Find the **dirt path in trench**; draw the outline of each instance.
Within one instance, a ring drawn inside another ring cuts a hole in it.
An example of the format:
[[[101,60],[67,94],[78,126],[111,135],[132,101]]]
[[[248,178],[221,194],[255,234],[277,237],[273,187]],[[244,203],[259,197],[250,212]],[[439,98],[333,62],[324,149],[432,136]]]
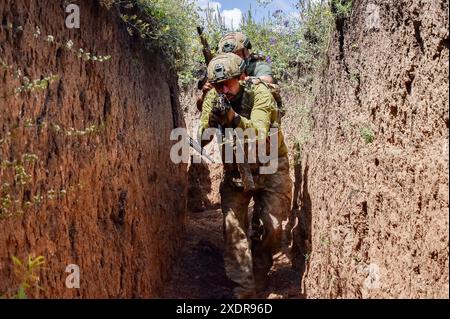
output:
[[[220,209],[200,212],[190,213],[187,222],[184,243],[177,262],[172,272],[172,277],[167,284],[163,294],[163,298],[198,299],[216,299],[229,298],[234,284],[226,277],[223,260],[222,214]],[[291,262],[288,256],[288,246],[284,243],[282,252],[275,255],[274,264],[269,274],[269,284],[266,290],[258,294],[257,298],[279,299],[283,298],[294,299],[302,298],[300,291],[300,274],[291,267]]]

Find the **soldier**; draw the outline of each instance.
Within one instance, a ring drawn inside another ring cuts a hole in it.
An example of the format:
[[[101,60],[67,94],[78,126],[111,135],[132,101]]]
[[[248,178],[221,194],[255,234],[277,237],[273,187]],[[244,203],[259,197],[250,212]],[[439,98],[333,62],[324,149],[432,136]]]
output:
[[[250,41],[246,35],[240,32],[231,32],[223,36],[218,45],[218,53],[222,53],[233,52],[242,58],[246,63],[246,72],[247,76],[246,79],[252,78],[256,81],[263,81],[269,84],[274,84],[274,88],[277,89],[272,73],[271,67],[265,60],[263,56],[250,53],[252,46]],[[204,98],[208,92],[213,87],[210,83],[206,82],[202,89],[202,95],[197,100],[197,107],[201,112]]]
[[[253,77],[258,78],[263,81],[267,83],[274,83],[274,80],[272,76],[272,70],[269,64],[265,60],[263,56],[250,53],[252,46],[250,41],[246,35],[240,32],[231,32],[223,36],[218,45],[219,49],[218,52],[223,53],[232,52],[236,54],[246,61],[247,66],[246,68],[246,72],[249,77]]]
[[[289,164],[287,156],[287,150],[277,118],[277,110],[276,103],[269,89],[262,83],[253,84],[245,81],[245,61],[233,53],[222,53],[212,59],[208,67],[208,80],[214,88],[206,95],[200,119],[199,136],[208,128],[212,127],[237,128],[246,129],[251,128],[255,130],[258,138],[270,139],[269,128],[277,127],[278,147],[278,168],[274,174],[259,174],[258,164],[253,165],[252,174],[255,187],[252,191],[244,191],[241,176],[235,163],[224,164],[224,176],[220,186],[221,204],[224,220],[223,224],[225,245],[224,258],[226,272],[229,278],[237,284],[234,293],[234,298],[251,298],[256,296],[256,292],[263,290],[267,283],[267,275],[273,263],[273,255],[281,248],[282,232],[282,220],[287,218],[290,210],[292,183],[289,174]],[[254,213],[260,225],[259,234],[248,236],[249,225],[248,206],[252,197],[254,201]],[[223,114],[219,114],[214,110],[222,93],[232,106]],[[210,141],[202,141],[202,146]]]

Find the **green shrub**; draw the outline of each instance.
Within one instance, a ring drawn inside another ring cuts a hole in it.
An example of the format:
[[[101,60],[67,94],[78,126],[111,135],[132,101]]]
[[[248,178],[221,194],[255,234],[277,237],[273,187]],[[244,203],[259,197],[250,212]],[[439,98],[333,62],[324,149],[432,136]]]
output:
[[[210,8],[200,11],[195,0],[132,0],[124,1],[102,0],[103,5],[111,7],[113,1],[120,9],[122,18],[127,25],[128,32],[132,35],[138,34],[149,47],[156,48],[163,52],[177,72],[182,85],[191,84],[196,78],[199,70],[204,62],[201,45],[196,32],[196,26],[203,26],[211,48],[214,52],[220,39],[228,30],[220,14]],[[244,32],[251,40],[254,52],[262,53],[272,65],[275,77],[279,79],[291,79],[311,75],[322,63],[322,58],[328,44],[333,20],[333,16],[329,3],[310,0],[300,0],[290,13],[278,9],[271,15],[261,21],[256,21],[253,17],[252,7],[244,15],[238,31]],[[342,14],[351,9],[351,4],[332,0],[333,5],[337,6],[337,13]],[[271,0],[258,0],[259,6],[266,6]]]
[[[295,11],[289,12],[285,12],[281,10],[277,10],[269,17],[261,22],[255,22],[252,18],[251,9],[245,14],[241,23],[241,30],[249,36],[252,42],[254,51],[261,52],[268,56],[275,76],[279,79],[289,79],[308,76],[314,72],[317,67],[321,65],[323,55],[328,43],[333,19],[330,9],[327,3],[305,0],[298,3]]]
[[[32,288],[43,290],[43,289],[39,284],[40,278],[38,273],[42,270],[45,263],[45,259],[43,256],[33,257],[30,254],[25,262],[21,260],[15,256],[11,256],[12,261],[14,269],[14,273],[16,277],[20,282],[16,293],[12,294],[6,294],[0,295],[0,299],[6,298],[8,297],[12,299],[27,299],[27,291]]]
[[[337,18],[339,18],[344,19],[349,17],[351,13],[353,6],[353,1],[351,0],[331,0],[331,5],[332,11],[336,17]]]
[[[360,133],[361,137],[362,137],[366,144],[371,143],[373,142],[374,138],[374,133],[372,129],[368,127],[363,127],[362,129],[361,127]]]
[[[174,69],[178,71],[186,69],[192,56],[192,52],[194,44],[192,40],[199,17],[197,11],[196,1],[192,0],[131,0],[127,1],[116,1],[116,3],[122,13],[121,17],[128,27],[128,32],[132,35],[137,34],[143,39],[149,48],[158,49],[166,56]]]

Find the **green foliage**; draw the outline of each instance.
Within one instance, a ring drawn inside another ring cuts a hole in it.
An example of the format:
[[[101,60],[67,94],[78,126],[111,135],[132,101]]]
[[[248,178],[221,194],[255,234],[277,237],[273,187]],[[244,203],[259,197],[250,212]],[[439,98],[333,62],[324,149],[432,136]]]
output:
[[[130,35],[138,34],[145,42],[149,48],[158,49],[166,56],[171,63],[171,66],[178,71],[184,70],[189,65],[189,61],[192,57],[192,52],[194,45],[191,39],[195,38],[195,28],[198,23],[198,17],[196,1],[192,0],[132,0],[128,1],[116,1],[122,13],[121,18],[127,25],[127,29]]]
[[[23,77],[23,85],[15,89],[14,92],[17,95],[25,92],[39,90],[46,90],[50,84],[57,80],[59,76],[55,75],[51,75],[42,79],[38,79],[31,81],[27,77]]]
[[[27,174],[27,173],[23,165],[24,164],[18,164],[14,166],[15,173],[14,180],[19,186],[23,186],[27,184],[31,181],[32,177],[31,175]]]
[[[240,30],[246,34],[251,40],[254,52],[260,52],[267,57],[267,61],[271,64],[275,77],[281,80],[294,79],[300,77],[309,77],[322,63],[322,59],[330,38],[330,33],[332,29],[333,16],[327,3],[307,0],[300,1],[294,9],[290,12],[285,12],[281,10],[275,11],[272,15],[260,22],[256,22],[253,18],[253,14],[251,9],[244,15],[241,24]],[[262,1],[261,5],[267,4],[270,1]]]
[[[363,139],[364,140],[366,144],[372,143],[374,139],[374,135],[375,137],[373,130],[369,127],[364,127],[360,129],[360,134]]]
[[[294,165],[297,165],[301,163],[301,146],[299,141],[297,139],[294,143]]]
[[[3,127],[0,138],[0,219],[21,216],[30,209],[39,209],[43,202],[65,197],[68,191],[76,190],[82,187],[75,186],[52,188],[48,191],[42,189],[33,193],[32,191],[37,185],[33,185],[33,176],[43,176],[35,172],[40,168],[38,155],[28,152],[22,153],[13,146],[18,144],[26,146],[27,150],[34,149],[33,144],[26,140],[14,141],[17,135],[32,133],[40,134],[45,129],[53,130],[52,134],[57,133],[65,137],[82,137],[101,132],[105,127],[105,122],[98,125],[93,124],[84,129],[65,129],[56,124],[49,125],[42,119],[37,120],[26,118],[9,128]],[[60,78],[56,75],[42,76],[30,81],[30,76],[24,72],[20,66],[15,66],[7,62],[4,57],[0,57],[0,75],[7,84],[11,80],[15,83],[9,89],[7,85],[1,87],[0,99],[8,99],[24,93],[48,90],[50,84]],[[108,55],[96,55],[81,48],[75,49],[73,40],[60,41],[53,35],[43,33],[38,25],[25,28],[7,21],[0,25],[0,33],[5,29],[13,37],[18,33],[27,33],[31,38],[42,42],[46,45],[76,54],[78,58],[86,62],[105,62],[112,58]],[[21,289],[17,295],[22,296],[25,289]],[[101,1],[112,3],[113,0]],[[36,140],[36,136],[32,137]]]
[[[302,75],[314,74],[315,70],[321,67],[330,38],[333,26],[333,18],[329,5],[312,1],[307,7],[303,14],[303,22],[301,30],[301,41],[299,55],[297,59],[300,72]]]
[[[39,272],[43,269],[45,262],[45,258],[42,256],[34,257],[29,255],[26,261],[23,261],[17,257],[13,255],[11,257],[14,269],[14,273],[16,277],[20,282],[17,289],[16,293],[9,294],[5,294],[1,295],[0,299],[4,298],[19,299],[24,299],[28,298],[27,291],[32,288],[39,290],[44,290],[39,284],[40,279]]]
[[[326,246],[330,245],[330,239],[328,237],[324,236],[320,239],[322,245]]]
[[[351,71],[349,75],[350,80],[354,83],[358,83],[360,80],[360,75],[358,71]]]
[[[94,53],[88,52],[82,48],[78,49],[74,48],[74,42],[71,40],[60,42],[62,41],[57,41],[53,35],[48,35],[41,38],[41,29],[37,26],[33,33],[33,37],[36,39],[42,39],[46,42],[55,44],[69,52],[76,53],[77,57],[86,61],[104,62],[110,60],[112,56],[106,55],[107,56],[97,55],[92,54]]]
[[[333,12],[336,18],[339,18],[344,19],[349,17],[351,13],[353,6],[353,1],[351,0],[331,0],[331,7],[333,8]]]
[[[224,34],[230,31],[225,25],[223,17],[214,8],[199,9],[195,0],[129,0],[127,1],[114,1],[121,13],[122,20],[126,23],[128,32],[133,36],[138,34],[149,47],[160,49],[165,55],[178,73],[180,84],[184,86],[195,81],[204,62],[202,50],[196,31],[196,26],[203,26],[210,46],[214,54],[220,39]],[[253,17],[254,13],[251,8],[244,16],[237,31],[241,31],[248,35],[252,43],[254,52],[262,53],[272,65],[273,71],[277,79],[292,79],[298,77],[310,76],[322,63],[322,57],[329,41],[333,18],[328,2],[307,0],[300,0],[296,6],[291,12],[276,11],[265,19],[257,22]],[[272,0],[259,0],[258,5],[265,7]],[[107,0],[105,6],[111,7],[113,0]],[[347,8],[347,5],[340,5],[339,9]]]
[[[21,86],[17,87],[11,92],[0,96],[0,98],[6,99],[12,96],[16,96],[22,93],[35,91],[46,90],[50,84],[56,81],[59,77],[56,75],[51,75],[43,78],[39,78],[34,80],[30,80],[28,76],[25,76],[20,68],[7,64],[0,56],[0,69],[10,73],[14,79],[21,81]],[[1,139],[0,142],[1,145]]]
[[[43,201],[49,202],[53,200],[59,200],[65,197],[68,191],[80,190],[75,186],[67,187],[51,188],[42,195],[38,193],[33,194],[28,191],[29,195],[25,196],[26,188],[31,188],[33,172],[40,169],[39,164],[39,158],[36,154],[27,152],[22,154],[19,158],[10,160],[0,158],[0,199],[0,220],[2,219],[21,216],[28,211],[32,209],[39,209]],[[6,133],[5,137],[0,140],[0,153],[1,155],[3,145],[8,145],[15,134],[16,130],[37,129],[32,131],[42,132],[44,129],[57,134],[66,138],[81,138],[102,132],[105,127],[104,121],[99,125],[93,124],[84,129],[64,128],[56,124],[47,125],[47,123],[43,121],[37,124],[37,120],[26,118],[21,125],[16,125]]]
[[[304,253],[305,262],[308,262],[309,259],[311,254],[310,253],[306,253],[305,255]]]
[[[272,70],[276,78],[292,77],[292,72],[291,68],[295,65],[298,53],[299,41],[300,36],[297,22],[281,10],[279,10],[266,20],[266,19],[259,23],[254,21],[252,12],[250,9],[244,16],[242,21],[240,30],[250,38],[253,47],[252,50],[266,56],[267,61],[271,64]]]
[[[217,54],[218,44],[223,35],[230,31],[226,28],[224,19],[218,11],[210,7],[203,9],[197,7],[197,11],[200,13],[197,19],[197,26],[201,26],[204,27],[204,34],[213,55]],[[203,48],[196,30],[195,30],[192,37],[188,40],[191,42],[190,47],[191,49],[189,57],[184,66],[178,73],[181,86],[186,87],[188,86],[198,79],[201,73],[206,70],[206,66],[205,59],[202,52]]]

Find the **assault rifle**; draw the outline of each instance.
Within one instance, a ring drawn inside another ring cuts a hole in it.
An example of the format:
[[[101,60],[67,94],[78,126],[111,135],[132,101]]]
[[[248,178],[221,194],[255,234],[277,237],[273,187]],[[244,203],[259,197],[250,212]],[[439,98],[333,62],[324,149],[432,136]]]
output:
[[[200,41],[203,47],[203,50],[202,50],[206,65],[207,66],[212,59],[213,55],[210,48],[207,40],[204,34],[203,33],[204,28],[199,26],[197,26],[197,32],[200,38]],[[207,81],[207,72],[208,71],[204,70],[197,84],[197,89],[201,90]]]
[[[247,160],[244,155],[244,163],[236,163],[242,180],[244,191],[254,190],[256,188],[254,182],[252,174]],[[220,94],[218,100],[218,101],[211,111],[212,112],[219,116],[225,116],[231,107],[225,95]],[[212,53],[207,40],[203,32],[203,27],[197,26],[197,32],[200,38],[201,43],[203,47],[203,55],[207,66],[209,64],[213,57]],[[201,91],[207,80],[207,71],[205,70],[197,84],[197,88]],[[218,128],[224,137],[224,129],[220,124]],[[201,147],[199,144],[200,151],[196,149],[201,155],[202,153]],[[197,101],[197,103],[203,103],[203,97],[201,100]],[[197,106],[201,111],[201,109],[198,104]]]
[[[242,180],[244,191],[250,191],[256,189],[251,171],[245,153],[244,155],[244,163],[236,163],[239,172]],[[223,93],[219,95],[217,102],[213,107],[212,112],[217,115],[221,117],[226,116],[231,107],[230,103]],[[225,131],[223,126],[219,124],[218,128],[224,137]]]

